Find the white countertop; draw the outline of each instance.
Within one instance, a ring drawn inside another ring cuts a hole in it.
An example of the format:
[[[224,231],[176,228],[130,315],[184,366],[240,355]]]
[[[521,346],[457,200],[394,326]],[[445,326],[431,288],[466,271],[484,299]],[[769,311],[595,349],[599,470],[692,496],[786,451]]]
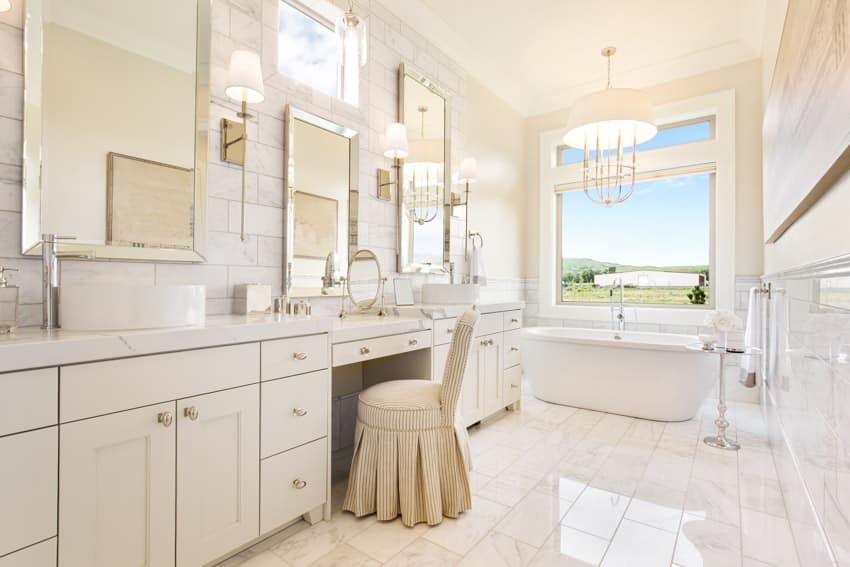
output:
[[[267,314],[209,316],[203,325],[172,328],[102,332],[46,331],[36,328],[22,328],[9,335],[0,335],[0,372],[71,364],[126,357],[266,340],[329,332],[332,342],[339,343],[431,329],[432,320],[458,316],[469,307],[462,305],[418,305],[406,307],[389,307],[390,315],[382,317],[372,314],[352,314],[343,319],[333,316],[318,316],[298,319]],[[524,308],[522,302],[478,304],[479,309],[483,314]]]

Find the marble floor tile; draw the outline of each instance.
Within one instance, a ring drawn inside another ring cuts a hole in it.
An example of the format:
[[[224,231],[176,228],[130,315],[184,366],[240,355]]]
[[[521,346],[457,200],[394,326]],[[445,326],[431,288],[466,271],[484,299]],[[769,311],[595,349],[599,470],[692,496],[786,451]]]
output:
[[[538,551],[535,547],[519,541],[499,532],[492,532],[478,543],[459,563],[459,567],[525,567]]]
[[[409,545],[388,561],[383,564],[388,567],[449,567],[458,564],[461,560],[461,556],[457,554],[453,553],[438,545],[421,538],[419,538]]]
[[[474,471],[469,471],[469,477],[470,489],[473,494],[476,493],[488,483],[496,477],[489,476],[473,470]]]
[[[523,488],[513,483],[505,482],[500,479],[494,479],[483,487],[477,490],[476,494],[485,498],[509,507],[514,506],[528,494],[529,489]]]
[[[630,455],[612,454],[591,480],[590,486],[631,497],[636,489],[645,469],[646,461],[643,457]]]
[[[566,475],[561,474],[560,470],[557,469],[549,472],[536,486],[535,490],[551,494],[556,495],[563,500],[574,502],[586,487],[587,483],[576,480]]]
[[[777,473],[772,454],[767,451],[755,450],[748,448],[743,448],[739,453],[739,474],[771,480],[778,480]]]
[[[474,455],[472,461],[472,467],[473,471],[492,476],[497,476],[515,462],[523,454],[520,449],[498,445],[489,448],[479,455]]]
[[[679,533],[674,554],[674,562],[682,567],[741,567],[740,530],[735,527],[690,515],[684,515]]]
[[[786,511],[780,486],[778,481],[746,475],[741,475],[740,480],[740,489],[741,507],[763,512],[774,516],[786,518]]]
[[[503,517],[509,512],[510,508],[484,498],[473,496],[472,509],[465,512],[457,519],[446,518],[438,525],[431,528],[423,537],[428,540],[461,555],[465,554],[490,532]]]
[[[601,567],[666,567],[671,563],[676,538],[675,534],[636,522],[625,519],[617,531],[602,562]]]
[[[638,487],[625,513],[625,518],[640,522],[657,528],[676,533],[679,528],[686,492],[673,490],[661,485],[644,481]]]
[[[536,547],[540,547],[570,507],[571,503],[560,499],[557,496],[536,491],[532,491],[510,511],[496,527],[496,531],[503,533],[515,539]]]
[[[347,541],[350,546],[381,562],[385,562],[415,540],[429,529],[426,524],[418,524],[413,527],[407,527],[399,519],[386,522],[376,522]]]
[[[588,487],[582,493],[562,521],[563,525],[606,539],[612,538],[628,506],[630,498],[619,494],[595,488]]]
[[[777,567],[797,567],[798,563],[790,526],[787,520],[749,509],[741,509],[743,550],[745,556],[775,565]]]
[[[344,544],[337,547],[332,551],[310,565],[312,567],[379,567],[381,563],[349,545]]]
[[[555,529],[534,557],[531,563],[531,567],[583,567],[598,566],[609,544],[607,540],[590,535],[561,525],[559,528]]]
[[[305,567],[331,551],[337,546],[342,544],[355,535],[375,523],[374,515],[357,520],[352,514],[345,512],[338,512],[333,515],[330,522],[320,522],[296,534],[273,547],[271,551],[295,567]]]
[[[715,481],[693,478],[687,490],[684,507],[685,513],[735,526],[739,526],[739,509],[738,486],[730,485]]]
[[[246,559],[240,554],[233,558],[221,563],[216,567],[228,567],[231,565],[242,567],[287,567],[290,565],[270,551],[264,551]]]

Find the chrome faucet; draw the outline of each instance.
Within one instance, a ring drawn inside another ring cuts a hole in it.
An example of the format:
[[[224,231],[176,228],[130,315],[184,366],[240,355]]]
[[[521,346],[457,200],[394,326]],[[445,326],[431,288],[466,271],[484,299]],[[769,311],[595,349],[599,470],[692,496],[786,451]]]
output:
[[[339,283],[338,257],[336,251],[332,251],[326,256],[322,279],[322,286],[321,295],[328,295],[330,289],[334,288]]]
[[[95,253],[91,250],[71,251],[59,252],[56,246],[60,240],[75,240],[75,237],[58,236],[54,234],[42,234],[42,264],[43,318],[42,329],[55,329],[60,327],[58,317],[58,292],[60,284],[60,259],[95,259]]]
[[[615,318],[614,311],[614,289],[619,286],[619,309],[616,315],[616,330],[621,331],[625,331],[624,300],[624,282],[622,278],[616,278],[613,282],[609,295],[610,299],[611,314],[612,322],[612,329],[615,327],[614,322]]]

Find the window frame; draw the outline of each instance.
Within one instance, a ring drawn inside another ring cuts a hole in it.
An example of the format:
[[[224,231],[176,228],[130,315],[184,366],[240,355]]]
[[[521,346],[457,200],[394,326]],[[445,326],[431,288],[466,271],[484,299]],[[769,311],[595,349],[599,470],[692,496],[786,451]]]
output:
[[[640,169],[645,172],[663,170],[673,165],[689,164],[694,167],[714,164],[714,188],[712,197],[710,264],[713,308],[732,310],[734,306],[735,252],[735,90],[726,90],[656,106],[655,110],[657,123],[664,126],[704,120],[708,116],[714,116],[712,139],[646,150],[638,155]],[[557,301],[561,288],[559,210],[555,188],[580,187],[582,163],[559,165],[558,149],[566,129],[560,128],[540,133],[539,234],[539,269],[538,316],[545,318],[602,321],[610,321],[610,307],[606,304],[578,302],[564,303]],[[630,322],[691,325],[701,325],[706,309],[653,304],[628,304],[627,317]],[[686,167],[678,170],[681,175],[690,170]]]

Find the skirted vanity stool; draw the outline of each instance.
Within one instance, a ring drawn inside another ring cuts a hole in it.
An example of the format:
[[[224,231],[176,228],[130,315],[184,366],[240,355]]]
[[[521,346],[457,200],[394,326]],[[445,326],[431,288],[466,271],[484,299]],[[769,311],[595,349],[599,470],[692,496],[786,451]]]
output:
[[[472,506],[468,474],[470,464],[467,432],[457,410],[462,383],[468,360],[475,326],[479,318],[478,310],[474,307],[458,318],[441,384],[423,380],[395,380],[374,385],[359,394],[355,434],[355,446],[343,509],[352,512],[359,517],[377,512],[377,520],[392,520],[400,514],[405,525],[410,526],[423,522],[433,525],[440,523],[444,516],[454,518]]]

